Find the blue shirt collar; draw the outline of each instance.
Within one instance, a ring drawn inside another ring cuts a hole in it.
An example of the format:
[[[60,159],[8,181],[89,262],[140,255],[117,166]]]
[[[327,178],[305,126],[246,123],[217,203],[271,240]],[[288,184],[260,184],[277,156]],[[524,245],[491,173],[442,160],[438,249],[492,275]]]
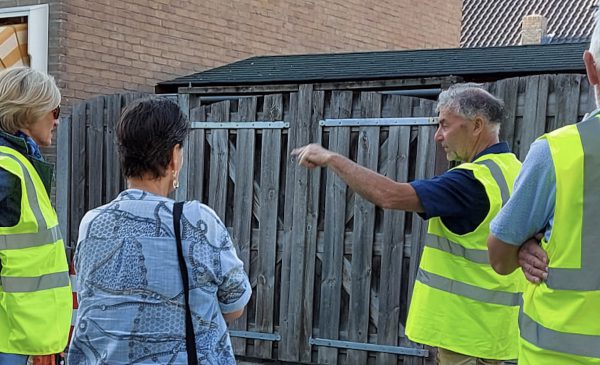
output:
[[[483,156],[487,154],[492,154],[509,153],[511,152],[507,142],[499,142],[488,147],[479,153],[480,154],[475,155],[472,161],[474,161]]]
[[[600,114],[600,108],[598,108],[596,109],[590,113],[585,114],[582,120],[585,120],[598,114]]]
[[[36,159],[41,160],[39,161],[44,161],[44,160],[39,147],[37,144],[31,137],[19,130],[14,134],[14,135],[25,140],[27,146],[28,154],[29,154]]]

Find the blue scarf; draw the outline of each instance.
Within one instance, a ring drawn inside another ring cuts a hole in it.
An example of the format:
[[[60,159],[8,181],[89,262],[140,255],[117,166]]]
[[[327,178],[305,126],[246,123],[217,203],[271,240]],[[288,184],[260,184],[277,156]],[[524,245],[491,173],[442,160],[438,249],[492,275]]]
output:
[[[24,139],[26,143],[27,147],[28,153],[36,159],[41,161],[45,161],[44,160],[39,147],[36,143],[31,137],[19,130],[15,134],[16,137],[19,137]]]

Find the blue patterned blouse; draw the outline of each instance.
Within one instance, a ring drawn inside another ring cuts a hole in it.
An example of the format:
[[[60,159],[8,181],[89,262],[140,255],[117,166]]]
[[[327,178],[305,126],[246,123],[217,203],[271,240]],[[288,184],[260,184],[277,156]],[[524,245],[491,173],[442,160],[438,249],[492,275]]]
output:
[[[67,364],[187,364],[182,281],[179,269],[172,220],[173,200],[134,189],[130,189],[123,192],[109,204],[89,211],[80,224],[78,245],[75,256],[79,305]],[[182,240],[191,286],[190,299],[199,360],[201,364],[236,364],[223,314],[242,309],[250,299],[251,288],[242,263],[238,258],[227,230],[212,209],[196,201],[189,201],[184,206],[182,220]]]

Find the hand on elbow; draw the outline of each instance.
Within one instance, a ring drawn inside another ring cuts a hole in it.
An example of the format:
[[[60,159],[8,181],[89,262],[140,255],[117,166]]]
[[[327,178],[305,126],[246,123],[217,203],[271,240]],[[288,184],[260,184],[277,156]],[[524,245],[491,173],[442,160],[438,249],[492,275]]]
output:
[[[535,284],[540,283],[547,279],[548,273],[548,257],[546,252],[539,246],[539,241],[543,237],[540,236],[530,239],[523,244],[519,250],[518,257],[518,263],[522,270],[527,280]]]

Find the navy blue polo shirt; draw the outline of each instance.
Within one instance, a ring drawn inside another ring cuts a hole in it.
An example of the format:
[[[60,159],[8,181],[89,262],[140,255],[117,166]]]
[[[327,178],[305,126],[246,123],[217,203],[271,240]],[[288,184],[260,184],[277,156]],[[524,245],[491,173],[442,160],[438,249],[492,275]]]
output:
[[[474,231],[483,221],[488,213],[490,205],[483,184],[476,179],[472,171],[463,169],[453,169],[433,178],[425,180],[416,180],[410,183],[415,190],[424,209],[424,213],[418,213],[424,219],[435,217],[440,217],[443,223],[453,232],[457,234],[464,234]],[[511,153],[507,142],[500,142],[487,148],[475,156],[473,160],[487,154]]]

